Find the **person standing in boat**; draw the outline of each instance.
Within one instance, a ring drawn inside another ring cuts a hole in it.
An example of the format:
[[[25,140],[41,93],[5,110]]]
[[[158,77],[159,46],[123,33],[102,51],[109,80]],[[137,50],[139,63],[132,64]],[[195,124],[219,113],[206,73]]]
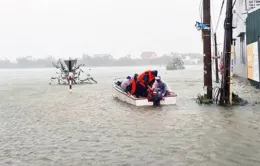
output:
[[[142,73],[137,76],[136,87],[136,91],[143,97],[147,97],[147,92],[149,87],[151,87],[155,80],[156,75],[157,77],[158,71],[156,70],[152,70],[154,71],[148,70]]]
[[[155,81],[152,87],[153,90],[156,88],[160,89],[161,93],[162,91],[162,95],[163,97],[167,96],[168,87],[167,86],[165,82],[161,80],[161,78],[162,77],[159,76],[155,77]]]
[[[130,84],[131,77],[129,76],[128,75],[126,79],[122,81],[121,85],[120,85],[123,90],[126,91],[126,87]]]

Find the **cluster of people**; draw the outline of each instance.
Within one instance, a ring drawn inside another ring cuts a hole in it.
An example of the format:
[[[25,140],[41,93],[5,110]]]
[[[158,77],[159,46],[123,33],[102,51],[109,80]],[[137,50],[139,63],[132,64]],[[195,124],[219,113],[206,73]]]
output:
[[[139,74],[135,74],[133,78],[129,76],[123,81],[122,81],[121,85],[120,85],[123,90],[130,95],[133,95],[137,97],[146,97],[150,94],[148,93],[154,90],[152,89],[159,88],[161,91],[163,96],[166,96],[168,91],[168,88],[165,82],[162,81],[160,76],[158,76],[158,71],[156,70],[148,70]]]

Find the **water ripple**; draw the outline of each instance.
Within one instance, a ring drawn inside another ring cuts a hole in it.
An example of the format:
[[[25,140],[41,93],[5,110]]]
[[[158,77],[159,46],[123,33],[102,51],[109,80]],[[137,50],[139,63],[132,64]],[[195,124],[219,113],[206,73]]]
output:
[[[66,86],[49,86],[48,81],[37,75],[31,76],[38,80],[38,85],[30,83],[25,79],[30,70],[6,88],[1,87],[0,98],[0,165],[127,165],[212,165],[260,165],[260,132],[259,128],[260,118],[259,106],[235,107],[227,110],[219,107],[198,106],[192,98],[203,88],[202,75],[200,70],[187,69],[183,71],[161,72],[161,75],[178,94],[178,106],[169,106],[158,108],[150,107],[138,108],[113,99],[110,78],[117,77],[114,73],[118,69],[101,69],[107,71],[106,74],[96,73],[98,78],[102,79],[100,84],[95,85],[73,86],[73,93],[68,93]],[[255,101],[259,96],[258,91],[244,86],[240,84],[235,85],[235,89],[239,90],[239,86],[245,88],[239,91],[251,101]],[[118,76],[127,75],[130,70],[117,71]],[[8,78],[3,84],[10,82]]]

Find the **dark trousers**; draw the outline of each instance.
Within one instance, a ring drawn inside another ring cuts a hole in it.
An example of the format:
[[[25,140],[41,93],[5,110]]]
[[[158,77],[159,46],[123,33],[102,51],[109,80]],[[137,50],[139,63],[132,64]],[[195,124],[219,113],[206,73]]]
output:
[[[147,89],[144,87],[138,82],[136,84],[136,90],[135,94],[137,97],[141,96],[142,97],[147,97]]]

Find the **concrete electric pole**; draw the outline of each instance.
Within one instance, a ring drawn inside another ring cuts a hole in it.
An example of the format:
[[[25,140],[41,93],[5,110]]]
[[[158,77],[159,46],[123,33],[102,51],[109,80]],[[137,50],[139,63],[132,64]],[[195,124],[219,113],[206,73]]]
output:
[[[226,12],[226,16],[224,26],[225,32],[223,54],[224,62],[222,78],[221,91],[222,89],[221,93],[220,104],[222,105],[231,104],[230,97],[230,64],[231,54],[232,36],[232,28],[233,30],[232,23],[233,16],[232,9],[233,7],[232,0],[227,0]]]
[[[207,92],[206,96],[204,96],[208,99],[212,99],[212,69],[211,50],[211,28],[210,21],[211,23],[210,6],[210,0],[203,0],[203,23],[209,27],[209,29],[204,29],[202,30],[203,34],[203,54],[204,66],[204,88],[206,88]]]

